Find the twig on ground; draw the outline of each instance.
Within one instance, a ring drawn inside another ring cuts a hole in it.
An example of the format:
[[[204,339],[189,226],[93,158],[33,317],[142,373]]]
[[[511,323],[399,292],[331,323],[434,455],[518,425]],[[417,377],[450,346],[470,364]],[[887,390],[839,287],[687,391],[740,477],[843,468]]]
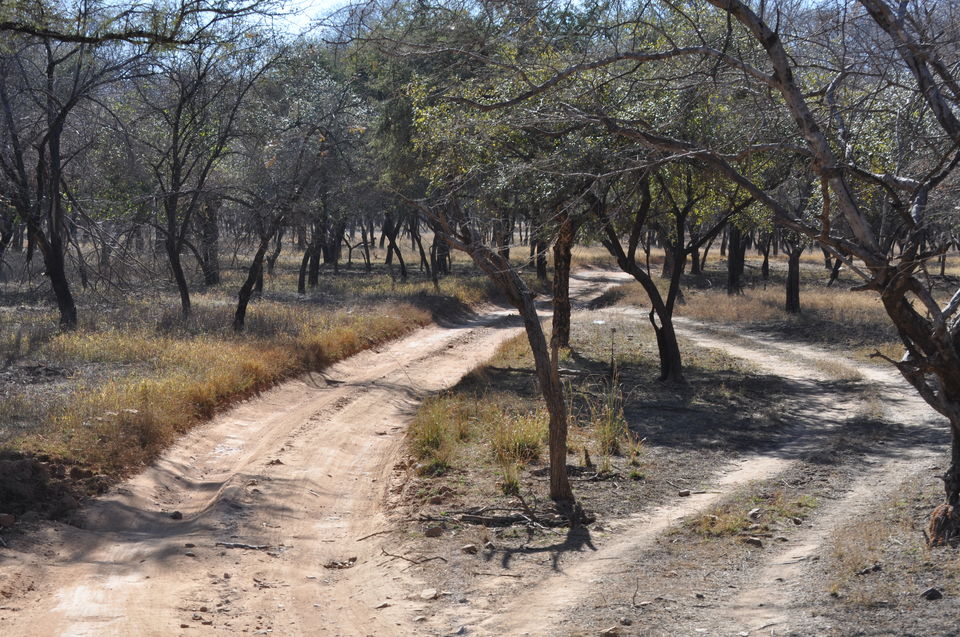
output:
[[[502,573],[480,572],[472,572],[473,575],[479,575],[504,577],[521,578],[524,576],[518,574]]]
[[[358,542],[378,535],[392,533],[395,529],[388,529],[386,530],[378,531],[367,535],[357,539],[356,541]]]
[[[444,557],[438,556],[415,558],[409,558],[403,555],[391,554],[381,547],[381,553],[384,555],[392,558],[401,559],[415,565],[420,564],[434,560],[440,560],[446,563],[447,561]]]
[[[227,542],[216,542],[215,545],[216,546],[232,549],[262,550],[267,550],[271,548],[269,545],[254,545],[241,543]]]

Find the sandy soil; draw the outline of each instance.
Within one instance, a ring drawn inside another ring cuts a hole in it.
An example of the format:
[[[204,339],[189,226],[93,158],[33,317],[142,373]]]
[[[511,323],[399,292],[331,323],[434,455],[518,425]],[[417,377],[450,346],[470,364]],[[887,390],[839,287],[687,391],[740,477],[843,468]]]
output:
[[[649,557],[661,537],[683,517],[704,510],[745,485],[785,474],[826,435],[837,433],[857,407],[822,390],[823,370],[814,363],[831,356],[815,350],[721,331],[688,321],[679,322],[683,335],[705,347],[720,348],[796,385],[801,396],[787,415],[792,421],[786,443],[768,451],[752,452],[719,469],[706,490],[607,524],[602,543],[565,557],[561,568],[529,566],[517,576],[480,579],[473,593],[483,604],[447,604],[424,619],[423,569],[410,569],[418,540],[412,538],[398,555],[384,555],[377,534],[397,528],[390,511],[399,505],[404,425],[424,394],[450,386],[492,353],[496,345],[519,331],[518,322],[508,312],[491,310],[457,326],[432,326],[383,348],[353,357],[321,374],[283,385],[236,408],[188,435],[155,465],[87,508],[83,527],[45,525],[1,554],[0,581],[6,600],[0,608],[0,633],[40,635],[168,635],[175,634],[382,635],[423,634],[534,635],[594,634],[608,628],[605,591],[630,600],[637,569],[651,568]],[[867,459],[868,467],[784,546],[770,547],[738,577],[739,586],[711,592],[711,604],[691,604],[673,624],[634,608],[639,619],[608,634],[757,634],[761,630],[788,631],[808,609],[795,607],[792,589],[803,582],[808,557],[818,551],[828,534],[943,453],[943,437],[933,413],[891,371],[869,367],[859,371],[881,388],[881,398],[890,418],[908,422],[894,454],[879,451]],[[577,278],[575,294],[581,300],[621,277],[597,273]],[[613,307],[597,314],[645,322],[645,314]]]

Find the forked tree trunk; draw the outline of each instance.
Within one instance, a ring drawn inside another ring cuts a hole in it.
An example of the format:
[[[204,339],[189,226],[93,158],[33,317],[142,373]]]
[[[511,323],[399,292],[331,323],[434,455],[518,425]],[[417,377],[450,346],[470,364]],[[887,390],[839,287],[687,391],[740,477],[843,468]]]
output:
[[[567,474],[566,464],[567,448],[567,414],[563,388],[559,378],[557,347],[551,357],[534,302],[534,295],[507,260],[492,249],[482,244],[475,231],[465,230],[469,233],[464,239],[461,233],[455,231],[445,215],[437,214],[424,207],[423,211],[427,217],[435,221],[445,237],[444,242],[466,252],[499,288],[519,311],[533,355],[539,387],[549,414],[550,499],[560,502],[572,502],[574,498]]]
[[[533,293],[500,256],[494,267],[501,272],[493,273],[477,261],[489,261],[489,255],[478,255],[474,252],[470,254],[511,300],[520,313],[534,359],[538,383],[549,414],[548,438],[550,470],[550,498],[555,501],[572,501],[574,497],[566,471],[567,449],[567,418],[566,403],[558,369],[558,356],[556,347],[551,357],[534,302]],[[479,248],[487,252],[488,248]]]
[[[282,249],[284,229],[281,226],[277,231],[275,238],[275,245],[274,250],[267,258],[267,273],[272,275],[276,263],[281,253]]]
[[[763,256],[763,259],[761,267],[761,278],[765,281],[769,280],[769,265],[772,237],[768,235],[764,241],[761,248],[761,252]]]
[[[835,261],[831,271],[827,285],[827,287],[831,287],[838,279],[843,263],[843,261],[838,257]]]

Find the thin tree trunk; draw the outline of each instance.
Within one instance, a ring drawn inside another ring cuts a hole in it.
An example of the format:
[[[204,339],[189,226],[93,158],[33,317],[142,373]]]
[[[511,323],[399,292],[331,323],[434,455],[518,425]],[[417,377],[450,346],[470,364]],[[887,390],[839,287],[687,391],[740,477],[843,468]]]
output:
[[[559,229],[554,248],[553,307],[551,349],[569,347],[570,335],[571,306],[569,292],[570,271],[572,258],[572,250],[576,229],[567,212],[561,212]]]
[[[192,308],[188,284],[182,266],[179,249],[173,236],[168,236],[164,244],[175,282],[177,286],[181,302],[181,317],[186,320],[189,316]]]
[[[241,333],[245,327],[245,319],[247,308],[257,282],[262,286],[263,263],[265,254],[268,248],[273,232],[263,234],[260,241],[257,251],[249,268],[247,276],[238,293],[238,303],[233,322],[233,330]]]
[[[306,285],[307,271],[311,253],[309,249],[304,250],[299,269],[298,278],[298,294],[305,295],[306,291]]]
[[[548,245],[546,241],[538,237],[535,242],[536,248],[536,265],[537,279],[540,281],[547,281],[547,255]]]
[[[267,258],[267,274],[273,274],[276,263],[281,253],[283,242],[284,228],[281,226],[277,231],[275,238],[275,245],[274,250]]]
[[[794,314],[801,312],[800,299],[800,257],[803,251],[802,247],[801,249],[791,249],[788,255],[788,273],[786,281],[786,292],[785,311]]]
[[[727,250],[727,293],[730,295],[737,295],[742,294],[743,288],[741,279],[744,267],[744,258],[746,246],[743,240],[742,232],[734,225],[729,225],[729,242]]]

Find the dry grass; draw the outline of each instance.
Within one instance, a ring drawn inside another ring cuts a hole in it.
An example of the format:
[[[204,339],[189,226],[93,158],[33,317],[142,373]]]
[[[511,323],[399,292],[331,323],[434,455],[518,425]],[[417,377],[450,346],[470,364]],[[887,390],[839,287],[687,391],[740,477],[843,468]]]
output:
[[[855,292],[839,287],[828,288],[822,285],[807,285],[801,288],[801,314],[792,314],[784,311],[784,291],[780,285],[765,287],[745,288],[743,295],[727,295],[724,289],[685,290],[685,303],[676,306],[677,316],[727,325],[742,325],[775,332],[788,338],[810,342],[836,345],[870,354],[879,349],[885,352],[897,350],[898,340],[891,322],[877,297],[868,292]],[[618,289],[619,303],[647,307],[650,301],[638,283],[629,283]]]
[[[13,443],[20,450],[68,457],[114,474],[148,461],[186,429],[212,416],[222,406],[256,392],[294,374],[322,368],[332,362],[398,336],[431,320],[427,312],[410,307],[389,306],[362,316],[340,311],[319,320],[317,312],[299,318],[282,308],[273,308],[277,315],[287,314],[287,323],[271,324],[258,335],[236,336],[226,333],[173,334],[149,330],[83,330],[55,335],[44,347],[47,361],[69,368],[87,365],[126,364],[134,367],[118,377],[89,386],[81,382],[49,408],[43,426]],[[207,312],[200,309],[198,323]]]
[[[828,550],[824,564],[826,579],[824,584],[828,592],[845,604],[864,607],[899,606],[910,608],[916,604],[920,592],[933,584],[948,596],[956,595],[960,578],[960,565],[954,548],[928,548],[922,532],[928,521],[929,511],[942,500],[942,486],[921,474],[907,480],[895,491],[885,498],[886,504],[882,509],[870,511],[837,528],[828,540]]]
[[[26,365],[52,367],[54,375],[32,377],[25,382],[5,382],[0,373],[0,440],[4,449],[86,463],[99,472],[122,474],[147,462],[182,433],[229,404],[304,371],[319,369],[350,355],[399,336],[429,322],[433,316],[459,311],[494,294],[485,276],[470,268],[459,254],[454,257],[454,274],[441,278],[439,296],[431,280],[409,262],[410,278],[403,282],[379,262],[369,274],[358,264],[335,275],[324,268],[319,285],[302,296],[295,293],[300,254],[285,252],[272,275],[265,276],[264,295],[249,305],[245,332],[239,336],[231,330],[236,290],[246,273],[241,267],[224,266],[221,285],[193,291],[193,310],[187,322],[180,319],[178,301],[165,280],[144,280],[135,294],[101,286],[95,291],[76,289],[81,327],[73,333],[60,333],[55,312],[32,290],[21,290],[16,283],[0,284],[0,291],[9,295],[10,305],[0,308],[0,366],[12,366],[14,381],[21,379]]]
[[[489,461],[505,468],[525,465],[538,459],[546,440],[548,419],[545,410],[538,407],[530,409],[517,399],[503,395],[478,395],[458,392],[427,399],[420,408],[408,431],[409,448],[421,462],[419,472],[424,475],[440,475],[456,465],[467,454],[463,447],[474,441],[486,447]]]
[[[685,519],[683,527],[698,535],[708,537],[730,537],[753,533],[766,533],[771,531],[776,525],[796,519],[804,520],[817,505],[816,499],[808,495],[789,494],[780,489],[766,490],[754,488],[733,497],[713,507],[704,513]]]
[[[814,358],[809,361],[811,365],[831,379],[835,380],[855,382],[863,380],[863,375],[854,368],[839,360],[819,358]]]
[[[878,601],[889,599],[890,591],[888,587],[871,582],[866,586],[860,585],[864,582],[862,573],[882,561],[884,550],[893,531],[884,524],[878,524],[876,520],[859,520],[842,527],[833,534],[829,549],[829,555],[832,571],[829,592],[836,596],[844,595],[852,603],[871,605]]]

